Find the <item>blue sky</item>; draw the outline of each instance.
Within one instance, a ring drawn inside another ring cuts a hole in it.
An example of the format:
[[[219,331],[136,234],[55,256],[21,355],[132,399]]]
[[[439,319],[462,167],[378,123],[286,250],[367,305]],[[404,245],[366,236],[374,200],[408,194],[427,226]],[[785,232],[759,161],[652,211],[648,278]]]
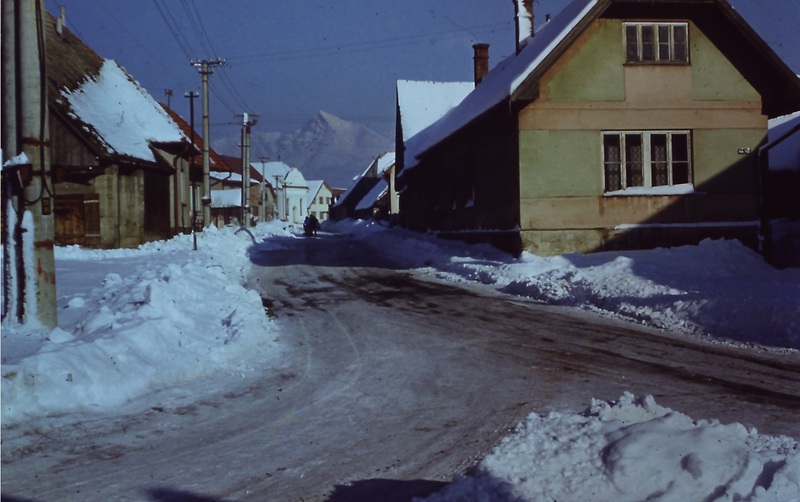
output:
[[[211,77],[211,107],[212,138],[236,134],[241,120],[234,115],[244,112],[259,113],[259,130],[294,130],[321,109],[391,135],[394,128],[395,81],[401,79],[455,81],[472,79],[472,43],[490,43],[490,66],[514,51],[513,1],[509,0],[323,0],[315,1],[235,0],[46,0],[47,11],[56,14],[62,4],[66,7],[67,26],[103,57],[116,60],[158,100],[167,101],[165,89],[172,89],[171,106],[188,120],[189,108],[186,91],[200,91],[201,79],[189,60],[224,58],[228,63]],[[796,31],[800,21],[799,0],[729,0],[739,12],[795,72],[800,73],[800,41]],[[569,0],[534,0],[537,26],[548,12],[555,16]],[[200,103],[196,100],[196,115],[199,122]]]

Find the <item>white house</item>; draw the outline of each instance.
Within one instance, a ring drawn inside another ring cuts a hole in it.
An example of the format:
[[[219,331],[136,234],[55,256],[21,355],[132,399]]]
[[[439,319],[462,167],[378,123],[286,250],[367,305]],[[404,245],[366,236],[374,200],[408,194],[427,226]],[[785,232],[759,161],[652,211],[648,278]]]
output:
[[[274,214],[276,218],[291,223],[302,223],[308,213],[309,199],[309,186],[302,174],[298,169],[292,167],[281,161],[251,163],[252,168],[263,174],[265,181],[271,185],[275,193],[276,206]]]
[[[327,183],[323,180],[307,181],[309,188],[309,202],[307,210],[307,214],[313,214],[320,222],[329,219],[329,212],[333,199],[333,195],[331,190]]]

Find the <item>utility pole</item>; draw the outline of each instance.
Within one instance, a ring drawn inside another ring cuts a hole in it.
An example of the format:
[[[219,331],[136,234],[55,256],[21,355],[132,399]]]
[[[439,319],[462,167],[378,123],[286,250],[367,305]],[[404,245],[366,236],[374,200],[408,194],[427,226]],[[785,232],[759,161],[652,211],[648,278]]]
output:
[[[266,185],[266,178],[265,174],[266,168],[265,164],[268,162],[269,158],[264,156],[260,157],[261,163],[261,175],[262,179],[260,188],[259,209],[260,217],[262,222],[267,221],[266,208],[266,196],[267,192]]]
[[[209,131],[209,111],[208,78],[213,72],[210,68],[224,65],[226,61],[219,59],[213,60],[203,60],[196,62],[190,60],[190,64],[195,67],[200,68],[199,72],[202,78],[202,103],[203,137],[203,195],[202,199],[203,211],[203,224],[204,228],[210,225],[211,219],[211,200],[209,170],[209,146],[210,142]]]
[[[189,173],[191,189],[191,201],[192,223],[193,246],[193,250],[197,251],[197,238],[196,234],[197,230],[197,189],[192,174],[192,168],[194,165],[194,154],[190,158],[190,166]],[[194,99],[200,95],[193,91],[187,91],[183,97],[190,99],[190,140],[194,149],[195,145],[195,132],[194,109]]]
[[[249,114],[245,111],[242,116],[243,118],[241,138],[242,174],[241,217],[241,222],[242,226],[249,226],[250,207],[249,202],[250,180],[250,139],[251,127],[257,123],[257,119],[250,120],[258,114]]]
[[[13,156],[20,155],[16,164],[3,169],[2,201],[4,208],[3,229],[6,233],[3,257],[4,301],[2,311],[3,322],[12,319],[21,324],[36,323],[51,329],[57,325],[56,293],[55,289],[53,188],[51,176],[46,67],[43,0],[2,2],[2,86],[3,96],[2,119],[2,150]]]

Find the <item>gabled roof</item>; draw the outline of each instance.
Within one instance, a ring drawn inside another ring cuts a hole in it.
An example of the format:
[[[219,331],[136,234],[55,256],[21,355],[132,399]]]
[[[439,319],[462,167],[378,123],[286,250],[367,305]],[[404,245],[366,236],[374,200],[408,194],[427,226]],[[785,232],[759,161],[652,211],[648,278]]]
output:
[[[162,103],[159,103],[169,116],[176,123],[183,133],[185,137],[191,141],[192,137],[192,130],[189,123],[173,110]],[[209,148],[209,171],[227,172],[231,171],[226,162],[213,148]],[[201,135],[194,131],[194,145],[198,153],[194,158],[194,165],[202,167],[202,152],[204,145],[204,140]]]
[[[397,99],[403,136],[404,141],[418,133],[440,118],[451,109],[463,100],[475,87],[474,82],[445,82],[398,80],[396,84]]]
[[[324,184],[324,180],[308,180],[307,182],[309,189],[309,207],[315,203],[317,195]]]
[[[81,136],[93,149],[96,155],[114,157],[129,161],[156,164],[156,158],[149,145],[155,143],[179,143],[187,139],[172,119],[144,89],[113,60],[104,60],[63,27],[61,36],[55,31],[55,21],[51,15],[46,14],[45,26],[47,75],[49,83],[49,105],[63,120],[72,122],[72,130]]]
[[[389,169],[395,164],[395,152],[385,152],[379,156],[376,160],[376,175],[381,176]]]
[[[356,211],[361,211],[373,208],[378,201],[386,194],[389,188],[388,184],[382,181],[380,181],[374,185],[371,190],[364,195],[358,203],[355,208]]]
[[[385,171],[393,166],[395,162],[395,152],[385,152],[372,161],[361,174],[353,178],[351,185],[337,200],[333,207],[341,206],[353,208],[357,204],[362,201],[365,196],[383,181],[382,176]]]
[[[257,162],[251,163],[252,167],[262,174],[268,183],[273,186],[275,185],[276,179],[281,183],[291,171],[292,167],[281,161],[270,161],[268,162]]]
[[[407,141],[406,148],[418,156],[504,101],[533,98],[524,95],[526,90],[564,53],[578,35],[598,17],[628,16],[635,18],[689,18],[696,21],[705,34],[719,47],[743,75],[763,96],[765,114],[774,117],[800,109],[800,81],[772,50],[733,9],[725,0],[573,0],[559,14],[537,31],[520,52],[506,58],[489,71],[480,84],[456,106],[434,123]],[[415,163],[417,160],[408,159],[406,163]]]

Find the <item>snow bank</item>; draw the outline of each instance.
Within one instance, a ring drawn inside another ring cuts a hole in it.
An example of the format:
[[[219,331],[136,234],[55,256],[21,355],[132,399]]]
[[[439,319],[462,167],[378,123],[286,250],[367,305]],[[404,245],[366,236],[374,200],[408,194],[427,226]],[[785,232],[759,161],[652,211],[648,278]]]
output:
[[[192,252],[192,236],[184,235],[166,242],[149,243],[136,250],[85,250],[72,246],[55,250],[58,261],[81,260],[81,264],[94,260],[111,260],[112,270],[99,285],[77,288],[78,293],[59,298],[61,326],[48,333],[26,332],[23,326],[4,333],[2,395],[3,424],[8,425],[32,416],[92,411],[106,412],[148,393],[218,374],[244,375],[266,363],[275,349],[275,330],[266,315],[258,294],[241,286],[250,265],[245,251],[253,241],[250,236],[231,228],[219,230],[212,227],[198,236],[198,252]],[[281,226],[260,226],[258,236],[286,233]],[[143,258],[139,270],[126,270],[131,256]],[[118,267],[113,266],[113,260],[121,260]]]
[[[627,392],[616,402],[593,401],[585,413],[574,415],[552,412],[546,415],[531,414],[479,464],[474,475],[459,478],[441,491],[425,499],[429,502],[583,500],[612,500],[619,502],[650,500],[683,502],[689,500],[742,501],[787,501],[800,499],[800,444],[788,437],[762,436],[738,423],[724,425],[716,421],[695,420],[681,413],[659,406],[651,396],[636,398]]]
[[[440,278],[454,282],[475,281],[490,285],[503,292],[531,298],[545,303],[578,308],[605,316],[627,320],[676,333],[742,344],[758,344],[781,348],[800,349],[800,269],[778,270],[765,263],[762,257],[736,240],[705,240],[698,245],[636,251],[572,254],[544,257],[524,253],[516,259],[487,245],[470,246],[396,228],[390,229],[375,222],[345,221],[323,227],[360,236],[404,267],[416,267]]]

